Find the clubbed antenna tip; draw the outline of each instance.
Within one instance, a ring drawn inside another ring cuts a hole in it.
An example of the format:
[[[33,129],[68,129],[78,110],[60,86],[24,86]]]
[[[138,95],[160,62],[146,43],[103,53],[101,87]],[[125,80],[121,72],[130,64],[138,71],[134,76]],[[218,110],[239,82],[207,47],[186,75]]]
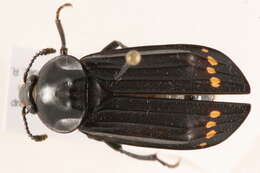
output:
[[[37,141],[35,142],[40,142],[45,140],[45,138],[46,140],[48,136],[45,134],[41,135],[35,135],[33,136],[33,140]]]
[[[46,55],[51,54],[56,52],[56,50],[52,48],[45,48],[47,49],[42,49],[44,50],[40,51],[40,55]]]
[[[37,142],[40,142],[45,140],[46,138],[47,140],[47,136],[46,134],[40,135],[34,135],[30,132],[27,121],[26,116],[29,112],[26,110],[26,107],[23,107],[22,112],[22,114],[25,126],[26,131],[29,137],[33,140]]]

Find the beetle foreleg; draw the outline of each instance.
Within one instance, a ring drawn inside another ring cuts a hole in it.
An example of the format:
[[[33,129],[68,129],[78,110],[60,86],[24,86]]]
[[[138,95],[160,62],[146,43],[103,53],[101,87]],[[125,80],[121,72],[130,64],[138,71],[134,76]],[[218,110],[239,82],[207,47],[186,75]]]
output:
[[[117,40],[113,41],[106,46],[106,47],[102,49],[102,51],[106,51],[113,50],[119,47],[123,48],[127,48],[128,47],[119,41],[115,41]]]
[[[161,164],[170,168],[174,168],[178,166],[179,166],[180,162],[181,161],[175,162],[177,163],[171,164],[167,163],[158,158],[157,154],[155,153],[156,154],[145,155],[141,155],[133,153],[127,151],[122,148],[122,145],[114,143],[107,142],[105,143],[113,149],[121,153],[125,154],[130,157],[140,160],[153,161],[157,161],[161,163]]]

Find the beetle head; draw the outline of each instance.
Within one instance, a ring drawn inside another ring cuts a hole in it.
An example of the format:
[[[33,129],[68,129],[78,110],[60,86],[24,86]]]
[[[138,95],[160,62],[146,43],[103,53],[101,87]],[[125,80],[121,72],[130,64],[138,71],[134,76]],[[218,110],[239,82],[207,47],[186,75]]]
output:
[[[32,65],[38,56],[50,54],[56,52],[56,50],[51,48],[44,49],[34,56],[24,74],[24,83],[19,92],[19,96],[22,107],[22,113],[27,133],[34,141],[41,141],[47,138],[47,135],[32,135],[28,127],[26,116],[29,113],[37,113],[45,125],[56,132],[67,133],[76,129],[79,125],[84,114],[84,107],[80,106],[86,97],[78,97],[74,98],[73,95],[78,94],[83,91],[81,89],[85,87],[85,73],[79,61],[75,58],[67,54],[67,51],[65,37],[61,22],[59,18],[60,11],[65,7],[72,5],[67,3],[58,8],[56,15],[56,25],[60,35],[62,45],[60,51],[61,55],[54,58],[44,65],[39,74],[39,76],[33,75],[28,78],[28,74]],[[78,89],[77,85],[84,87]]]
[[[38,79],[38,76],[34,75],[31,75],[22,86],[19,91],[19,97],[21,105],[27,109],[29,113],[33,113],[32,114],[36,113],[36,106],[33,97],[33,90],[36,83]]]
[[[48,49],[44,49],[36,54],[32,59],[24,74],[24,78],[23,79],[24,83],[20,89],[19,93],[19,97],[22,107],[22,112],[23,118],[27,133],[33,140],[37,141],[41,141],[47,138],[47,135],[32,135],[29,129],[28,124],[26,119],[26,115],[29,113],[35,113],[37,112],[37,108],[34,100],[33,93],[35,86],[38,80],[38,76],[34,75],[28,77],[28,74],[33,63],[36,59],[38,57],[42,55],[46,55],[49,54],[54,53],[57,51],[55,49],[47,48]]]

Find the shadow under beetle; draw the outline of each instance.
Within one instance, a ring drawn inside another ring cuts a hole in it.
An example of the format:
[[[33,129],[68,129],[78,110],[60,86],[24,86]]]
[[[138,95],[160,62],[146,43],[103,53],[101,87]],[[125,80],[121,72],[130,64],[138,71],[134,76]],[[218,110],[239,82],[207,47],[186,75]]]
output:
[[[115,150],[141,160],[156,160],[169,167],[174,167],[179,164],[170,165],[158,158],[156,154],[148,155],[137,155],[124,150],[122,144],[146,147],[183,150],[198,149],[209,147],[217,144],[225,140],[238,128],[250,112],[250,105],[242,103],[214,102],[214,95],[223,94],[245,94],[250,93],[250,87],[245,77],[236,65],[224,54],[212,48],[196,45],[186,45],[182,44],[134,47],[128,47],[117,41],[113,41],[100,52],[85,56],[79,60],[67,53],[64,33],[59,18],[61,8],[72,4],[65,4],[57,10],[56,24],[63,44],[60,50],[61,55],[52,59],[43,66],[38,75],[27,76],[33,63],[38,56],[56,52],[50,48],[44,49],[34,56],[24,75],[24,84],[20,90],[20,100],[23,106],[22,112],[27,132],[34,141],[41,141],[47,138],[47,135],[31,135],[25,116],[29,113],[37,113],[42,122],[53,131],[61,133],[68,133],[77,129],[89,137],[106,143]]]

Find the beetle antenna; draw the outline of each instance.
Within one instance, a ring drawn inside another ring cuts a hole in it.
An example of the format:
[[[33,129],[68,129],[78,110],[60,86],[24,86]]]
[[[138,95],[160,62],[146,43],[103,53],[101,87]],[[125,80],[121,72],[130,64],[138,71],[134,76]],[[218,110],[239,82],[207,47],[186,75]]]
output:
[[[64,31],[60,20],[59,18],[60,14],[60,11],[65,7],[72,7],[72,4],[68,3],[63,4],[65,5],[60,6],[56,12],[56,24],[58,31],[60,35],[62,45],[60,51],[61,55],[67,55],[67,52],[66,43]]]
[[[22,112],[24,122],[26,131],[29,137],[33,140],[37,142],[43,141],[43,140],[47,139],[47,135],[46,134],[40,135],[32,135],[32,134],[29,129],[26,117],[27,113],[28,115],[28,110],[27,112],[26,107],[23,107]]]
[[[48,48],[44,49],[40,51],[32,58],[30,63],[29,64],[24,74],[24,78],[23,79],[25,84],[28,76],[28,72],[29,74],[30,69],[32,66],[37,57],[39,56],[51,54],[56,52],[56,50],[52,48]]]

